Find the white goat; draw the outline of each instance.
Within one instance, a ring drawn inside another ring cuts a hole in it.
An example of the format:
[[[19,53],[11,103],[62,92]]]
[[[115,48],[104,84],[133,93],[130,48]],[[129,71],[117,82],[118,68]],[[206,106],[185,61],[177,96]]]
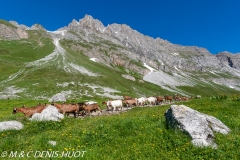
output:
[[[112,109],[116,111],[116,108],[121,108],[122,111],[123,109],[123,105],[122,100],[110,100],[108,101],[107,102],[107,106],[109,109],[109,107],[114,108]]]
[[[148,104],[151,105],[156,105],[157,99],[156,97],[148,97],[147,100]]]

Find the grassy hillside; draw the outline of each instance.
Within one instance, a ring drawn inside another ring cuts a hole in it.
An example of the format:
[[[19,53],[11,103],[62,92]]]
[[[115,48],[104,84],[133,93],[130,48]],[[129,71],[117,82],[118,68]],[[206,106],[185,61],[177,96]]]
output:
[[[74,43],[77,47],[80,42],[69,41],[51,42],[54,40],[43,31],[40,30],[36,31],[28,31],[30,38],[16,41],[6,41],[4,40],[0,41],[0,70],[2,74],[0,78],[0,90],[2,90],[0,96],[4,95],[8,96],[9,87],[14,87],[15,98],[22,99],[41,99],[46,100],[58,93],[61,92],[66,94],[69,101],[73,99],[78,100],[92,100],[97,99],[105,100],[112,97],[107,97],[106,94],[113,96],[129,95],[134,97],[163,95],[168,94],[175,94],[175,92],[161,88],[160,86],[146,82],[142,83],[138,81],[144,78],[140,74],[120,66],[116,66],[113,64],[108,65],[101,63],[91,61],[83,52],[83,50],[73,51],[70,46]],[[200,94],[203,96],[208,96],[220,94],[236,94],[240,92],[238,91],[209,82],[207,83],[200,80],[200,72],[197,76],[190,78],[190,76],[186,77],[199,84],[192,87],[184,86],[175,87],[175,89],[185,91],[189,96],[193,96]],[[120,47],[104,41],[102,45],[114,47],[119,53]],[[133,76],[136,80],[135,82],[122,77],[123,74],[127,74]],[[100,44],[94,43],[88,43],[91,47],[84,47],[90,50],[95,46],[101,46]],[[63,47],[56,47],[56,43],[60,43]],[[99,47],[99,54],[106,54],[108,53],[102,52]],[[137,67],[142,64],[138,62],[130,62],[132,63],[138,63]],[[87,74],[87,73],[95,74],[93,76]]]
[[[18,88],[24,89],[24,92],[17,94],[23,99],[29,98],[32,99],[37,99],[42,96],[42,99],[47,99],[57,93],[62,92],[72,92],[71,97],[73,99],[83,99],[95,97],[100,98],[104,98],[99,94],[104,94],[102,87],[107,87],[115,90],[118,92],[112,94],[122,96],[124,93],[135,97],[142,96],[149,96],[170,93],[153,84],[147,82],[143,83],[140,83],[141,76],[134,72],[127,73],[127,71],[122,67],[114,66],[110,67],[103,64],[94,62],[80,52],[74,52],[65,47],[66,52],[61,54],[57,54],[50,60],[52,61],[43,60],[41,65],[32,65],[27,67],[26,63],[48,56],[53,50],[52,42],[50,42],[48,38],[41,38],[41,32],[31,32],[32,42],[24,41],[26,45],[20,45],[21,41],[1,42],[4,50],[10,53],[6,55],[2,55],[2,59],[5,63],[0,65],[4,71],[2,80],[6,80],[9,76],[16,77],[6,82],[3,81],[1,86],[3,91],[8,86],[14,86]],[[83,67],[89,71],[97,75],[98,76],[90,76],[75,70],[68,65],[72,64]],[[135,82],[122,77],[122,74],[130,74],[136,78]],[[5,70],[6,64],[12,62],[11,66],[6,66],[10,69]],[[64,87],[60,85],[65,83],[70,83]],[[36,43],[45,44],[40,47]],[[21,58],[21,61],[16,60]],[[94,90],[92,86],[96,87]]]
[[[33,61],[44,57],[49,54],[54,50],[54,46],[52,43],[52,39],[43,32],[41,31],[28,31],[30,37],[29,39],[15,40],[0,40],[0,68],[1,74],[0,81],[4,80],[5,79],[12,74],[16,73],[18,71],[22,68],[25,67],[25,63]]]
[[[240,114],[239,109],[240,101],[234,101],[229,98],[225,100],[204,98],[206,99],[195,99],[188,102],[180,102],[180,104],[184,104],[203,113],[214,116],[220,120],[232,130],[228,135],[215,134],[216,138],[215,142],[217,143],[219,149],[205,148],[196,148],[190,142],[190,138],[180,131],[166,128],[164,114],[170,105],[152,107],[134,108],[128,112],[117,115],[107,116],[87,117],[83,119],[79,118],[75,119],[71,117],[66,118],[59,122],[30,122],[20,113],[13,115],[11,113],[14,106],[20,106],[24,104],[30,106],[37,104],[38,101],[5,100],[0,101],[0,121],[11,120],[16,120],[20,121],[24,124],[24,128],[19,131],[7,131],[1,132],[0,137],[1,145],[0,154],[4,151],[10,152],[12,150],[20,152],[20,151],[29,152],[33,158],[35,151],[58,151],[59,153],[86,151],[82,159],[142,159],[146,160],[159,159],[233,159],[240,159],[240,154],[238,150],[240,146],[240,130],[239,132],[240,123],[239,118]],[[51,140],[57,142],[57,146],[53,146],[47,142]],[[44,154],[43,158],[48,159]],[[64,155],[62,159],[67,159]],[[57,157],[51,159],[56,159],[62,156]],[[35,156],[41,156],[39,154]]]

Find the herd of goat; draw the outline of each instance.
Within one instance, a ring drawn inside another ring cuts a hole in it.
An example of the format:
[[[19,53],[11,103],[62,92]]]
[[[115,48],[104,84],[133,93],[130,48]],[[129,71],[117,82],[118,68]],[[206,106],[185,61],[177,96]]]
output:
[[[30,117],[34,114],[36,113],[40,113],[46,108],[50,105],[55,106],[58,110],[60,113],[70,115],[68,114],[73,113],[75,118],[80,115],[82,116],[87,115],[91,115],[91,112],[95,111],[96,112],[97,110],[101,112],[100,105],[96,102],[80,102],[82,103],[72,104],[63,103],[61,104],[57,103],[45,104],[47,103],[43,104],[45,105],[39,104],[36,106],[27,108],[29,107],[24,106],[20,108],[14,108],[12,113],[22,112],[26,117]],[[123,107],[132,107],[136,106],[155,105],[159,105],[165,103],[170,103],[174,100],[175,101],[187,101],[192,98],[184,97],[177,95],[171,96],[167,95],[163,96],[151,97],[146,98],[146,97],[137,98],[133,98],[129,96],[127,96],[123,95],[123,99],[115,100],[109,100],[101,103],[104,107],[106,105],[107,110],[112,111],[119,111],[119,109],[123,110]],[[202,98],[200,97],[202,96],[198,95],[194,98]]]

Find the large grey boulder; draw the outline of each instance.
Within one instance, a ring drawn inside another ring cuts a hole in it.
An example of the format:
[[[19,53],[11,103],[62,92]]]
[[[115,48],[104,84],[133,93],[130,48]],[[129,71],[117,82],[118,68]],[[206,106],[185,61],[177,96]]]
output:
[[[22,129],[24,125],[20,122],[16,121],[3,121],[5,122],[0,122],[0,131],[9,130],[21,130]]]
[[[60,113],[59,112],[57,108],[51,105],[50,105],[40,113],[36,113],[28,120],[43,121],[58,121],[64,118],[64,115]]]
[[[62,93],[59,93],[55,94],[51,99],[50,97],[49,102],[66,102],[66,98],[64,94]]]
[[[221,122],[221,121],[214,117],[201,113],[186,106],[182,105],[173,105],[166,111],[165,115],[168,126],[179,129],[185,132],[191,136],[192,140],[193,141],[191,141],[194,146],[204,147],[205,146],[211,146],[212,148],[216,148],[217,146],[214,142],[215,137],[213,132],[219,132],[223,134],[228,134],[231,130]]]

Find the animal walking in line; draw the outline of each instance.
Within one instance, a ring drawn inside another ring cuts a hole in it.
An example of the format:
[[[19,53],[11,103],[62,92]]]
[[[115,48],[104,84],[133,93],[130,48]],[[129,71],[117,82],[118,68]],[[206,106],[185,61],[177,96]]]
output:
[[[112,108],[112,111],[118,111],[118,108],[121,108],[121,112],[123,109],[123,104],[122,100],[110,100],[106,102],[107,108],[109,108],[107,109]]]
[[[164,96],[165,100],[165,104],[166,103],[169,101],[169,103],[171,103],[173,98],[172,96],[166,95]]]
[[[40,105],[34,107],[28,108],[24,105],[24,106],[20,108],[16,108],[16,107],[14,108],[12,114],[14,114],[18,112],[22,112],[26,117],[32,117],[32,115],[36,113],[40,113],[48,106],[46,105],[42,105],[38,104]]]
[[[51,105],[53,105],[57,108],[59,112],[65,115],[66,114],[68,115],[69,113],[73,113],[75,118],[77,117],[79,110],[79,105],[77,104],[67,104],[63,103],[63,104],[54,103]]]
[[[79,111],[80,111],[84,110],[88,115],[92,115],[90,114],[94,111],[95,113],[97,110],[101,112],[102,112],[98,104],[97,103],[89,104],[85,104],[85,103],[81,106],[80,107]]]

